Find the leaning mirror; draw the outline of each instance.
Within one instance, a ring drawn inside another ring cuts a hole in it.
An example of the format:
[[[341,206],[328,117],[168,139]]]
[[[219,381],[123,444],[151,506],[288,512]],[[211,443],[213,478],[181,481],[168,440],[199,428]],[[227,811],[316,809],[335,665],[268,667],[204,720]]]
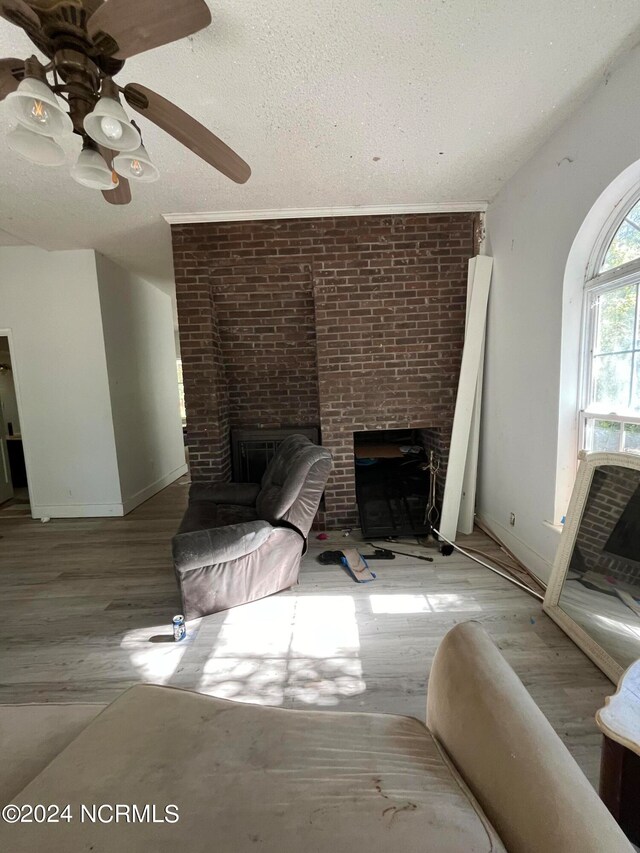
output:
[[[629,453],[583,453],[543,608],[605,673],[615,684],[627,667],[640,657],[640,456]]]

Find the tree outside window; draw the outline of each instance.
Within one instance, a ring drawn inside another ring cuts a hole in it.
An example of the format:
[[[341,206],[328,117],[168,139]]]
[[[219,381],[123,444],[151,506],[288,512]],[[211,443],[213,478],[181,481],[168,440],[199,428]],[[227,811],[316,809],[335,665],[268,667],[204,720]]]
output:
[[[619,224],[605,252],[597,275],[586,284],[585,355],[585,380],[583,384],[583,403],[581,411],[583,446],[586,450],[640,452],[640,301],[639,297],[640,275],[640,202],[636,202]]]

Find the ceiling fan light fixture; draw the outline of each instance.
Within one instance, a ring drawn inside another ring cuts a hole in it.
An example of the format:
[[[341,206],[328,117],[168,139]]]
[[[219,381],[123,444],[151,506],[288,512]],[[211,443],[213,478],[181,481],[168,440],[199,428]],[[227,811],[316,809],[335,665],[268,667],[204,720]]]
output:
[[[98,151],[89,146],[85,146],[80,154],[77,163],[71,168],[71,175],[78,183],[88,188],[106,191],[113,190],[119,185],[119,181]]]
[[[63,164],[65,160],[65,151],[53,138],[35,133],[21,125],[18,125],[7,134],[7,141],[9,148],[20,156],[34,163],[45,166],[58,166]]]
[[[33,77],[26,77],[20,83],[15,91],[8,94],[6,99],[14,116],[20,125],[38,134],[49,137],[61,137],[70,136],[73,132],[73,125],[69,116],[62,106],[57,97],[47,84],[41,80]]]
[[[102,96],[95,106],[93,111],[84,118],[84,128],[87,134],[99,145],[118,151],[132,151],[138,148],[141,143],[140,134],[130,121],[124,109],[118,100],[117,87],[110,81],[105,81]]]
[[[130,152],[122,153],[115,157],[113,162],[114,168],[121,176],[131,180],[150,183],[158,180],[160,175],[159,171],[151,159],[145,147],[142,143],[136,150]]]

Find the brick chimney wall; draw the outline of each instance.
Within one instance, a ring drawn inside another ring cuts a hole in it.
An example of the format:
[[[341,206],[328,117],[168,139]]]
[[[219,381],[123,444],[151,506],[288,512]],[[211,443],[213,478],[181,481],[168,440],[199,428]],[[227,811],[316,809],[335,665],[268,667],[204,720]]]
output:
[[[351,526],[357,523],[353,455],[353,431],[402,428],[438,429],[444,446],[449,446],[465,324],[467,260],[475,254],[477,214],[411,214],[400,215],[172,225],[176,282],[192,477],[196,480],[229,478],[229,428],[236,426],[266,427],[320,425],[323,444],[333,452],[335,467],[326,492],[327,526]]]

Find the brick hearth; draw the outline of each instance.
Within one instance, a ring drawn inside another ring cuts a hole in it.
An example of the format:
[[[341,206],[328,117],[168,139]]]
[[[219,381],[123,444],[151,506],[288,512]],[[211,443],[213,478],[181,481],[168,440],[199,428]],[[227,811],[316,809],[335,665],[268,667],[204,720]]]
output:
[[[320,425],[323,443],[334,454],[335,468],[326,492],[327,526],[351,526],[357,523],[353,461],[353,431],[406,428],[438,430],[438,445],[446,463],[464,335],[467,261],[475,252],[476,214],[414,214],[399,216],[356,217],[174,225],[172,231],[192,478],[226,480],[230,472],[229,428]]]

